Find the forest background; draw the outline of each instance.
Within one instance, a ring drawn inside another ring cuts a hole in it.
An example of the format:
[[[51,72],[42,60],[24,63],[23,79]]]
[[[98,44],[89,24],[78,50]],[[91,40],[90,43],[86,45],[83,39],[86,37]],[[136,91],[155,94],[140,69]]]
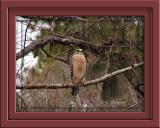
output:
[[[144,103],[144,72],[143,68],[144,54],[144,18],[139,16],[17,16],[16,19],[16,92],[16,111],[22,112],[33,111],[65,112],[121,112],[121,111],[125,112],[130,111],[139,112],[144,111],[143,101]],[[80,87],[80,92],[78,97],[71,95],[70,82],[72,87],[70,75],[70,57],[72,52],[78,48],[83,49],[87,62],[87,69],[84,77],[85,81],[89,82],[95,79],[98,79],[109,74],[110,76],[103,80]],[[116,72],[119,72],[115,75],[112,75]],[[61,86],[66,84],[66,86]]]

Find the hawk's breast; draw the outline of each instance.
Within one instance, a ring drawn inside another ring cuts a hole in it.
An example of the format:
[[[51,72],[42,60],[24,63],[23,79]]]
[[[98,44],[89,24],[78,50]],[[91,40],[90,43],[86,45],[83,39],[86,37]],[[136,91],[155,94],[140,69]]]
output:
[[[73,79],[72,77],[73,83],[79,83],[82,79],[84,75],[86,68],[86,60],[84,55],[82,54],[77,54],[79,53],[75,54],[72,56],[73,73]]]

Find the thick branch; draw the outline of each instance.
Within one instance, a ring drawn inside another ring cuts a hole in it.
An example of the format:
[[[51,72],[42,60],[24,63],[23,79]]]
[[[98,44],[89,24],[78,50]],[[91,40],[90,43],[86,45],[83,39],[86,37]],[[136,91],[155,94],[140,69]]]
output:
[[[78,86],[80,86],[83,87],[91,85],[97,85],[95,84],[100,83],[109,78],[123,73],[131,70],[134,68],[136,68],[143,65],[144,63],[142,62],[140,63],[134,64],[126,68],[121,69],[116,71],[109,74],[107,74],[103,76],[100,78],[95,79],[90,81],[86,81],[82,84]],[[16,89],[54,89],[67,88],[71,88],[75,86],[73,83],[67,83],[61,84],[61,83],[59,84],[49,84],[48,86],[40,84],[36,84],[27,86],[17,86]]]
[[[56,35],[54,35],[52,36],[45,37],[37,41],[34,41],[23,50],[17,53],[16,56],[16,60],[17,60],[23,56],[27,54],[33,50],[38,49],[36,48],[40,48],[49,43],[58,43],[64,45],[73,45],[81,47],[84,47],[89,50],[93,53],[97,55],[98,54],[100,54],[98,49],[100,48],[98,46],[93,44],[92,42],[88,42],[81,40],[76,39],[69,37],[64,37]]]

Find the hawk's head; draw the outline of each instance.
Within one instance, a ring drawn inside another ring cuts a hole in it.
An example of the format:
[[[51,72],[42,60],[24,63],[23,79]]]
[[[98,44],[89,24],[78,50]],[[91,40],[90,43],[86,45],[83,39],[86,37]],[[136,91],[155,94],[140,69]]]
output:
[[[76,52],[83,52],[83,50],[81,49],[76,49]]]
[[[81,49],[76,49],[74,53],[75,54],[83,54],[83,50]]]

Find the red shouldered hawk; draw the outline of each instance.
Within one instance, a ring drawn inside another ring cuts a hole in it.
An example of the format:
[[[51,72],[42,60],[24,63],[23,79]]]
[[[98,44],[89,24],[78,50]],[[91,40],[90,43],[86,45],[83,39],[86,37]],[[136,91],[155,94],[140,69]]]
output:
[[[72,68],[71,78],[73,83],[77,85],[75,86],[77,86],[81,83],[86,70],[86,59],[84,55],[83,54],[82,49],[78,49],[73,53],[71,63],[72,63],[72,67],[71,70]],[[72,90],[72,95],[77,95],[79,91],[79,88],[77,87],[73,87]]]

